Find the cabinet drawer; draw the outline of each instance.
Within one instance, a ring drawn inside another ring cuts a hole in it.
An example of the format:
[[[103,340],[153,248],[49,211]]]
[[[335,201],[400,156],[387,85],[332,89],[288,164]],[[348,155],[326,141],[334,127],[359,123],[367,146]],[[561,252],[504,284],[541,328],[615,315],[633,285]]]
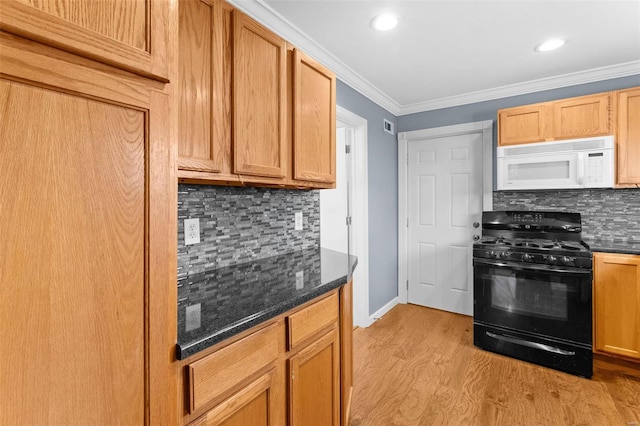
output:
[[[277,360],[278,358],[281,339],[280,328],[277,324],[273,324],[218,351],[202,359],[188,365],[189,383],[189,404],[190,412],[200,409],[226,392],[248,379],[255,373]]]
[[[312,305],[291,315],[287,318],[288,330],[288,349],[291,350],[297,348],[299,344],[323,329],[338,321],[338,297],[336,293]]]

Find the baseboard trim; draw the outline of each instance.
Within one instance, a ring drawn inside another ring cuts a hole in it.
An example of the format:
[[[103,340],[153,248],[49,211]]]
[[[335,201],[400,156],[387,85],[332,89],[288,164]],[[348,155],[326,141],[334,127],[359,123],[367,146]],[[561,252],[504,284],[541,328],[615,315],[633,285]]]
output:
[[[620,374],[631,376],[636,378],[640,378],[640,363],[599,353],[594,353],[593,364],[594,368],[600,368]]]
[[[383,306],[369,317],[369,321],[370,325],[375,321],[381,318],[399,303],[399,299],[400,298],[396,297]]]

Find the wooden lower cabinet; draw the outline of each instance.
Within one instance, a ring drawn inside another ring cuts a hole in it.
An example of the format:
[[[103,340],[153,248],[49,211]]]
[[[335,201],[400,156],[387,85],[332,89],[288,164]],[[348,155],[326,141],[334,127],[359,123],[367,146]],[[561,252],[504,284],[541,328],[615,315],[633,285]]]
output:
[[[186,401],[184,423],[192,426],[215,425],[266,425],[337,426],[341,424],[347,425],[346,417],[341,421],[341,410],[343,397],[341,389],[350,388],[352,383],[343,384],[344,371],[348,370],[351,381],[351,365],[345,366],[343,362],[342,343],[345,339],[344,322],[352,329],[351,309],[343,309],[344,289],[349,287],[345,286],[299,309],[295,309],[260,326],[256,330],[229,344],[224,344],[218,349],[202,357],[185,360],[186,374],[185,393],[181,399]],[[347,336],[350,348],[351,336]]]
[[[594,253],[594,311],[595,351],[632,360],[640,361],[640,256],[608,253]]]

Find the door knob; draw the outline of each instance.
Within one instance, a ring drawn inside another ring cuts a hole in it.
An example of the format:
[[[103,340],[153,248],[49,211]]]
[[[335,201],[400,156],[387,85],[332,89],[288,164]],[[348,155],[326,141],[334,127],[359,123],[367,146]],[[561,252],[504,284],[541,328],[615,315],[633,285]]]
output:
[[[480,226],[479,222],[473,222],[473,226],[474,228],[478,228]]]
[[[480,236],[478,235],[473,235],[473,239],[474,241],[478,241],[480,238]]]

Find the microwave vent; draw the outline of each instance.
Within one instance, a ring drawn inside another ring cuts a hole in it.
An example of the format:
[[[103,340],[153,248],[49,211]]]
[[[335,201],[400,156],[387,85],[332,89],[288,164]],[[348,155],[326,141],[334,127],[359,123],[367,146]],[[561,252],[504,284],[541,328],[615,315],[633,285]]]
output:
[[[613,144],[613,136],[607,136],[605,137],[591,138],[587,139],[555,142],[546,142],[506,147],[502,148],[503,157],[518,155],[523,155],[543,153],[548,153],[574,151],[593,150],[612,148]]]

